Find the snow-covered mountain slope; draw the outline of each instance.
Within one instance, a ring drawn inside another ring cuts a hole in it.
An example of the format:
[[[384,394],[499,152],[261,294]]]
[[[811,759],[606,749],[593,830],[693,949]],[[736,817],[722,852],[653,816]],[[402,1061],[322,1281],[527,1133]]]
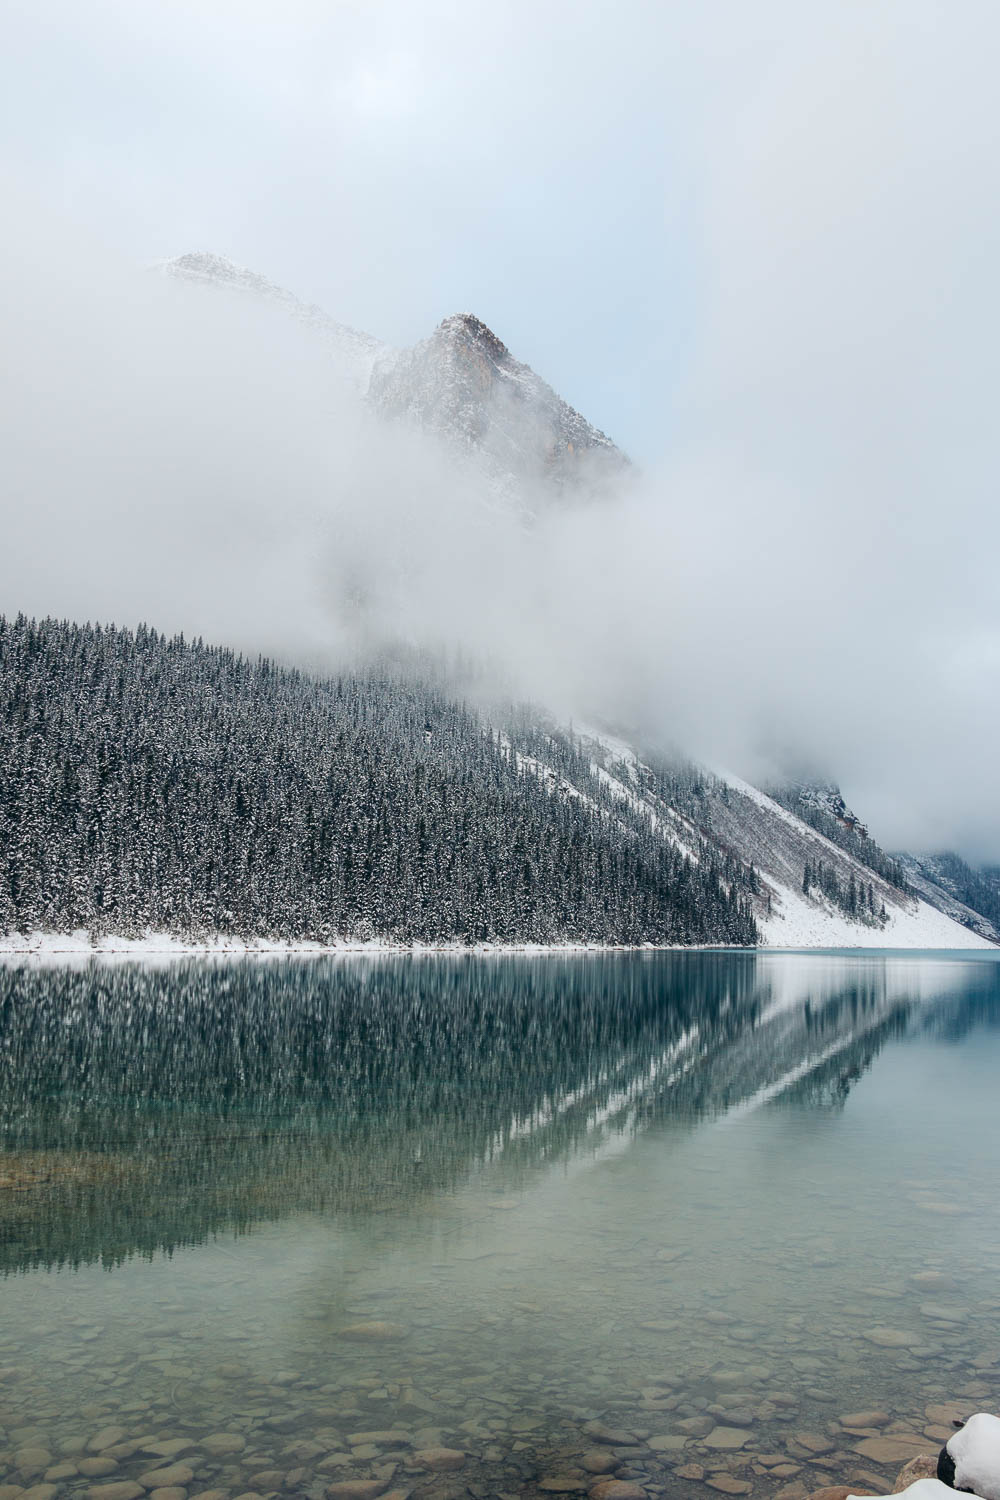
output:
[[[623,741],[591,730],[583,741],[605,785],[634,810],[643,810],[664,838],[691,854],[706,843],[724,856],[731,855],[756,871],[760,888],[751,899],[764,946],[792,948],[829,947],[958,949],[995,947],[988,934],[971,928],[907,889],[901,889],[766,794],[731,774],[715,775],[689,767],[685,775],[665,777]]]
[[[159,264],[158,269],[179,280],[263,300],[281,307],[293,318],[321,339],[328,350],[332,361],[349,385],[363,396],[367,392],[374,363],[388,352],[387,346],[372,336],[336,321],[317,305],[304,303],[288,291],[255,272],[209,252],[194,252]]]
[[[319,307],[305,302],[257,273],[209,252],[198,252],[160,263],[159,269],[182,281],[261,299],[278,306],[323,340],[339,372],[385,421],[408,421],[432,433],[488,477],[490,491],[517,510],[529,515],[554,498],[599,494],[629,469],[628,460],[613,442],[567,403],[527,365],[516,360],[498,337],[476,317],[466,313],[446,318],[429,338],[408,349],[396,350],[365,333],[339,323]]]
[[[921,898],[953,920],[995,943],[1000,943],[1000,922],[996,914],[1000,906],[1000,876],[996,870],[976,871],[954,854],[918,857],[910,854],[900,854],[898,858],[909,883]]]
[[[498,337],[478,318],[465,313],[445,319],[429,339],[406,351],[382,355],[375,363],[368,398],[385,417],[411,420],[478,454],[495,480],[509,487],[546,485],[564,492],[596,489],[622,473],[628,461],[609,439],[557,395],[530,367],[516,360]]]

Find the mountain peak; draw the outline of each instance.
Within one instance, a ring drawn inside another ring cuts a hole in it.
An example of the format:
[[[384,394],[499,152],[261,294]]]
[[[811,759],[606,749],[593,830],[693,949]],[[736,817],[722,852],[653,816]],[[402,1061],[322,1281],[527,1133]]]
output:
[[[512,358],[507,347],[483,321],[472,313],[459,313],[446,318],[438,325],[434,337],[461,341],[472,347],[483,350],[496,360],[508,360]]]
[[[337,322],[318,306],[306,303],[258,273],[211,251],[192,251],[159,266],[170,277],[272,302],[324,339],[348,383],[384,417],[409,419],[473,455],[496,489],[530,512],[545,494],[600,493],[629,469],[629,461],[610,439],[561,398],[531,367],[518,361],[491,328],[476,315],[465,311],[444,318],[429,338],[409,349],[396,351],[364,333]]]
[[[370,400],[385,416],[410,419],[477,453],[500,488],[517,491],[526,484],[560,491],[599,489],[628,469],[628,460],[612,441],[566,402],[529,366],[517,360],[496,333],[475,314],[464,312],[445,317],[428,340],[376,362],[369,390]]]

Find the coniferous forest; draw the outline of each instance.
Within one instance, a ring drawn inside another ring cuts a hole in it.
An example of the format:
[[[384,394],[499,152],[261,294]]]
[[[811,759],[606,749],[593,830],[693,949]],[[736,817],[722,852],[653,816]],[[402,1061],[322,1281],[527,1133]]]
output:
[[[138,936],[149,930],[291,941],[384,938],[400,942],[755,943],[757,934],[750,903],[756,872],[704,845],[694,861],[658,834],[647,816],[612,799],[576,743],[519,713],[497,726],[437,687],[381,669],[324,679],[154,631],[0,617],[0,932],[71,931]]]

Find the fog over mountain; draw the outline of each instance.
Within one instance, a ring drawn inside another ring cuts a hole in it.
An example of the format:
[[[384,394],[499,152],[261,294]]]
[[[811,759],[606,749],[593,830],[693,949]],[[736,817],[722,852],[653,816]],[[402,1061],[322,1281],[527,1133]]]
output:
[[[11,133],[4,154],[9,231],[0,250],[1,608],[154,626],[323,666],[397,639],[488,659],[507,685],[563,714],[620,725],[759,779],[803,767],[836,778],[884,847],[957,848],[976,858],[1000,859],[994,764],[1000,726],[997,471],[991,406],[999,344],[995,276],[1000,118],[987,70],[999,22],[986,5],[845,5],[824,18],[775,2],[704,17],[626,4],[613,38],[599,8],[530,14],[518,3],[451,27],[433,7],[420,37],[402,7],[380,4],[335,20],[292,6],[309,50],[261,9],[240,18],[221,9],[208,34],[182,5],[140,38],[115,6],[17,20],[4,72]],[[381,418],[343,377],[324,337],[273,298],[217,297],[149,270],[154,261],[206,246],[245,264],[379,345],[414,350],[453,314],[476,316],[510,352],[635,461],[615,493],[553,505],[530,478],[510,505],[490,474],[423,426]],[[129,158],[122,121],[148,118],[139,80],[155,86],[161,121]],[[30,46],[46,59],[32,97],[17,67]],[[523,60],[519,102],[504,97],[515,59]],[[100,119],[79,102],[107,83]],[[266,206],[249,188],[263,180],[274,188]],[[98,45],[72,52],[84,24]],[[333,84],[315,60],[337,55]]]

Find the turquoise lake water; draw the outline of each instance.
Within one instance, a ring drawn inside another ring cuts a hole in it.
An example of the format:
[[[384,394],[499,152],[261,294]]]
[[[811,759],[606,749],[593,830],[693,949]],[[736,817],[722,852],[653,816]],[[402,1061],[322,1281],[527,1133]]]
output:
[[[1000,1392],[1000,956],[711,953],[205,961],[0,966],[0,1500],[94,1494],[94,1500],[281,1494],[440,1497],[584,1493],[608,1472],[652,1495],[802,1494],[834,1481],[887,1490],[905,1458],[940,1446],[949,1416],[996,1405]]]

